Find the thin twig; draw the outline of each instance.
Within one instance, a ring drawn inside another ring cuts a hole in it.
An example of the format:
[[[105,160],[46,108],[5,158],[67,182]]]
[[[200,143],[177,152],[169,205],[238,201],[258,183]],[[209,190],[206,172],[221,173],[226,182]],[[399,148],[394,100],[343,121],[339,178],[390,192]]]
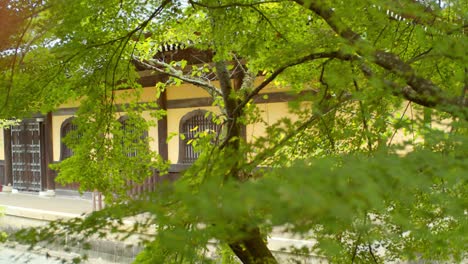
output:
[[[368,148],[369,152],[372,152],[372,144],[370,136],[369,129],[365,115],[364,106],[361,99],[360,101],[359,99],[359,104],[361,115],[361,116],[363,127],[364,130],[366,135]],[[353,79],[353,83],[357,92],[360,92],[360,90],[357,82],[356,79]]]
[[[360,232],[359,234],[354,247],[353,250],[352,256],[351,263],[354,263],[355,259],[357,255],[357,253],[358,247],[360,243],[361,237],[362,234]]]
[[[407,61],[408,64],[411,64],[425,57],[426,57],[426,55],[432,51],[433,47],[432,47],[427,50],[415,56]]]
[[[404,111],[401,116],[399,120],[399,122],[401,122],[405,115],[409,107],[411,102],[408,102],[404,110]],[[388,146],[390,146],[392,142],[394,137],[396,134],[398,130],[399,129],[395,129],[394,133],[393,133],[391,138],[387,145]]]
[[[311,115],[311,116],[292,132],[284,137],[283,139],[273,146],[265,150],[257,155],[247,166],[248,167],[252,166],[256,166],[269,157],[273,153],[282,146],[288,141],[298,134],[306,129],[312,124],[318,120],[332,112],[342,106],[343,103],[349,101],[350,97],[345,97],[338,102],[334,105],[330,107],[319,113],[315,113]]]
[[[369,252],[374,262],[374,263],[378,264],[378,262],[373,252],[372,247],[369,242],[368,245]]]
[[[233,3],[221,5],[209,5],[198,2],[191,0],[189,0],[189,3],[193,6],[199,6],[210,9],[223,9],[231,7],[249,7],[256,6],[269,3],[276,3],[285,2],[285,0],[275,0],[263,1],[251,3]]]
[[[381,31],[380,31],[378,36],[377,37],[374,41],[373,45],[375,46],[380,38],[383,34],[383,33],[386,29],[388,26],[388,25],[387,23]]]
[[[261,17],[267,21],[267,22],[272,28],[276,33],[279,36],[286,41],[288,41],[287,40],[281,32],[276,28],[268,17],[261,11],[257,8],[258,7],[253,6],[249,8],[251,8],[257,12]]]

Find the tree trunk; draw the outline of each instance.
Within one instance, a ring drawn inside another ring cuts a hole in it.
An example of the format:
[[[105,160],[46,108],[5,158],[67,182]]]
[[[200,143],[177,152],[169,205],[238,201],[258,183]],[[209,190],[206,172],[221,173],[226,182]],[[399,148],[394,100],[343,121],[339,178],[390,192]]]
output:
[[[227,130],[226,137],[224,140],[225,144],[222,147],[234,150],[238,150],[240,145],[240,141],[242,137],[242,124],[238,122],[238,118],[242,113],[244,111],[235,111],[239,104],[239,100],[234,98],[231,93],[234,92],[229,72],[224,61],[215,63],[217,75],[220,84],[227,117],[227,121],[225,126]],[[250,230],[239,230],[242,231],[246,231],[247,235],[244,239],[230,243],[229,246],[239,259],[245,264],[260,264],[258,263],[274,264],[278,263],[267,246],[265,241],[261,235],[258,227]],[[234,178],[237,180],[242,180],[240,164],[236,163],[231,169],[227,178]]]
[[[278,263],[275,258],[267,247],[266,242],[262,237],[257,227],[254,230],[250,231],[248,237],[242,240],[234,243],[229,244],[230,247],[239,259],[245,264],[257,264],[261,263],[270,264],[276,264]]]

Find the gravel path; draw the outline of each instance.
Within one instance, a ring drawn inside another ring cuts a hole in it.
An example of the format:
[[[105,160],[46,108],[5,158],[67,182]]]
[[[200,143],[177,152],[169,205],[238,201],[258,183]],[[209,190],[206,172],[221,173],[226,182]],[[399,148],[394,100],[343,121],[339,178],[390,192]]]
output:
[[[32,252],[28,251],[28,247],[19,245],[14,248],[7,247],[3,245],[0,245],[0,264],[22,264],[26,263],[31,264],[61,264],[62,260],[66,260],[69,264],[73,258],[78,256],[77,254],[64,252],[47,250],[43,249]],[[110,262],[99,259],[89,259],[89,260],[81,263],[94,264],[110,264],[115,262]],[[48,253],[50,257],[46,257],[46,253]]]
[[[79,198],[80,197],[67,197],[63,196],[49,197],[41,197],[36,194],[18,193],[6,193],[0,192],[0,205],[9,206],[21,207],[34,209],[48,211],[59,212],[64,213],[81,215],[83,213],[88,213],[92,211],[92,204],[91,200]]]

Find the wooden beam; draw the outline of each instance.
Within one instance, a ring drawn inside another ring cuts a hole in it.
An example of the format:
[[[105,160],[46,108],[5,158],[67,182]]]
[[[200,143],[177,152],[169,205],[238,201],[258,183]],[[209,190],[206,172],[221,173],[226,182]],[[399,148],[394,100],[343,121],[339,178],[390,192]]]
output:
[[[138,79],[138,83],[143,87],[154,87],[157,83],[161,82],[165,82],[168,80],[168,76],[167,75],[159,74],[152,74],[154,75],[144,76],[143,76]],[[131,89],[130,87],[129,89]]]
[[[317,93],[317,91],[311,90],[305,90],[296,95],[288,92],[276,92],[260,94],[254,97],[253,101],[258,104],[268,103],[287,102],[303,97],[307,95],[313,95]],[[212,106],[213,101],[211,97],[207,97],[191,98],[183,99],[167,100],[167,96],[166,94],[165,103],[166,109],[192,108],[193,107],[203,107]],[[78,109],[78,107],[73,107],[69,108],[61,108],[57,109],[54,113],[55,116],[74,115]],[[121,105],[117,105],[117,111],[121,111],[123,105],[124,106],[129,107],[126,103]],[[155,108],[147,108],[150,110]]]

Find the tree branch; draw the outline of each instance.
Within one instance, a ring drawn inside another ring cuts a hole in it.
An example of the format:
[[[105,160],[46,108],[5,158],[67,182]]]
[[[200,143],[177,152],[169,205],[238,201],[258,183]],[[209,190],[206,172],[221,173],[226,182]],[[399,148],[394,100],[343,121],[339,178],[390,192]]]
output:
[[[227,113],[227,117],[230,118],[234,118],[233,114],[236,107],[235,105],[235,101],[231,98],[231,93],[233,90],[231,83],[231,78],[226,66],[226,62],[224,61],[217,61],[216,63],[215,61],[216,74],[220,84],[222,96],[224,101],[225,107]]]
[[[277,78],[282,72],[291,67],[307,62],[318,59],[329,58],[327,59],[333,58],[337,58],[343,60],[350,60],[357,59],[357,57],[352,55],[344,54],[339,51],[333,51],[330,52],[313,53],[298,59],[283,66],[275,70],[271,75],[255,88],[245,98],[237,107],[235,111],[236,113],[240,111],[240,109],[244,107],[250,100],[257,96],[260,91]]]
[[[297,3],[313,12],[324,19],[327,24],[339,35],[355,47],[358,53],[363,56],[369,56],[374,63],[404,79],[412,90],[404,89],[399,94],[416,103],[420,104],[424,102],[426,106],[433,108],[440,108],[444,111],[456,115],[460,114],[459,104],[454,100],[445,96],[441,88],[428,79],[418,76],[413,68],[393,53],[375,49],[374,47],[355,32],[330,8],[325,6],[322,1],[307,1],[299,0],[293,0]],[[466,109],[462,109],[467,106],[463,104],[461,113],[467,118],[466,113]]]
[[[386,88],[390,89],[391,93],[396,96],[401,97],[409,101],[426,107],[433,108],[437,108],[442,111],[452,114],[456,116],[461,114],[466,120],[468,117],[468,109],[464,105],[460,105],[458,98],[449,98],[445,99],[446,103],[438,105],[436,104],[426,96],[422,95],[416,91],[409,85],[403,87],[400,85],[390,80],[386,79],[382,79],[385,87]],[[369,67],[364,64],[361,65],[361,69],[364,74],[367,78],[371,78],[375,76]]]
[[[142,61],[137,57],[133,57],[134,62],[147,69],[156,71],[160,73],[166,74],[172,77],[179,79],[183,81],[197,86],[203,89],[209,93],[213,98],[220,96],[223,96],[219,89],[212,85],[202,80],[189,77],[184,75],[181,71],[176,69],[170,65],[161,61],[153,59],[148,61],[149,62]]]
[[[235,111],[237,108],[238,100],[232,96],[233,88],[231,82],[229,71],[227,69],[225,61],[219,61],[215,62],[216,72],[217,77],[220,83],[224,104],[224,108],[226,112],[227,118],[226,124],[227,130],[227,134],[220,148],[224,148],[225,146],[230,145],[234,149],[239,149],[239,140],[232,141],[233,138],[237,138],[241,136],[240,124],[238,124],[237,119],[241,112],[237,113]],[[239,169],[235,168],[234,170],[236,171]]]

